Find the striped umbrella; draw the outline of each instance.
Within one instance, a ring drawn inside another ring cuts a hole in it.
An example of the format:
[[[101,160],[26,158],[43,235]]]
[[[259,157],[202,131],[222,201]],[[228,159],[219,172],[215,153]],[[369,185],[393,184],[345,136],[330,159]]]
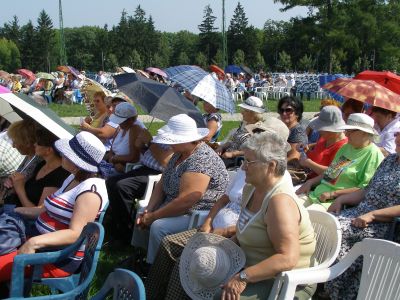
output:
[[[175,82],[190,92],[191,94],[200,98],[217,108],[231,113],[235,112],[234,100],[232,94],[226,87],[226,86],[217,80],[210,74],[199,68],[198,69],[194,68],[194,69],[187,70],[176,74],[170,77],[171,81]]]

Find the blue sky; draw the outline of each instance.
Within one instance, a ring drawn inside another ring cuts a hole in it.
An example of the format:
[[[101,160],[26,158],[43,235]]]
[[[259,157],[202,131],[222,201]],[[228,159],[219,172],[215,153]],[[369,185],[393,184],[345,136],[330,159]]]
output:
[[[63,0],[63,13],[64,27],[73,27],[85,25],[95,25],[102,26],[107,23],[110,28],[118,23],[123,9],[124,9],[131,15],[139,4],[145,11],[147,16],[152,15],[157,30],[172,32],[183,30],[188,30],[192,32],[199,32],[197,26],[201,23],[203,16],[203,10],[206,5],[210,4],[215,16],[217,16],[216,25],[221,28],[222,20],[222,0],[107,0]],[[49,14],[52,19],[54,26],[58,28],[58,0],[18,0],[16,1],[4,1],[0,10],[0,24],[10,21],[13,15],[17,15],[20,21],[20,25],[26,24],[30,18],[35,25],[40,11],[43,9]],[[305,16],[307,12],[306,8],[296,8],[284,13],[278,10],[283,6],[279,4],[274,4],[273,0],[242,0],[241,3],[243,5],[250,24],[258,28],[262,28],[267,19],[282,20],[287,20],[295,16]],[[237,0],[225,0],[226,22],[228,27],[234,10],[238,2]]]

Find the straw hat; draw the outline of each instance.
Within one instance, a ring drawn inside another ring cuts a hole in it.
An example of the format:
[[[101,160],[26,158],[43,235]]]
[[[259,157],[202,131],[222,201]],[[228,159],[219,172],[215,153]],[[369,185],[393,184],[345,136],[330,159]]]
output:
[[[374,128],[374,120],[369,116],[363,113],[352,113],[348,118],[346,125],[341,126],[337,129],[344,130],[360,130],[374,135],[378,135],[377,131]]]
[[[259,113],[264,113],[265,111],[263,103],[261,99],[257,97],[253,96],[249,96],[244,102],[244,103],[239,104],[238,106],[247,110],[253,111]]]
[[[90,133],[83,130],[71,139],[60,139],[55,142],[55,146],[58,151],[80,169],[90,172],[98,172],[98,166],[102,160],[105,154],[106,150],[103,144],[97,137]]]
[[[346,125],[342,117],[342,112],[338,107],[331,105],[322,108],[318,117],[314,119],[309,123],[309,127],[313,129],[318,131],[339,132],[343,132],[343,129],[339,129]]]
[[[186,143],[203,139],[204,137],[208,135],[209,131],[207,128],[197,128],[196,122],[192,118],[185,114],[180,114],[170,118],[167,124],[159,129],[157,136],[153,139],[152,143],[168,144],[172,145]]]
[[[182,286],[190,298],[197,300],[212,299],[216,292],[220,289],[220,285],[224,283],[243,268],[245,264],[245,255],[242,249],[232,241],[219,235],[209,233],[209,234],[198,232],[189,241],[185,247],[180,258],[179,273]]]
[[[137,111],[135,107],[131,104],[127,102],[122,102],[117,105],[113,114],[110,116],[109,120],[112,122],[116,124],[120,124],[127,120],[127,119],[132,117],[137,116]]]

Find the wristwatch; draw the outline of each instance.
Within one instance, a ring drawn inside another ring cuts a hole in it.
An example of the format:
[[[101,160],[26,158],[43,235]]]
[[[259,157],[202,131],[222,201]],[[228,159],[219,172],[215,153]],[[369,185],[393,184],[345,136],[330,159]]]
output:
[[[246,283],[248,283],[248,277],[245,271],[243,270],[239,273],[239,277],[240,281],[242,281]]]

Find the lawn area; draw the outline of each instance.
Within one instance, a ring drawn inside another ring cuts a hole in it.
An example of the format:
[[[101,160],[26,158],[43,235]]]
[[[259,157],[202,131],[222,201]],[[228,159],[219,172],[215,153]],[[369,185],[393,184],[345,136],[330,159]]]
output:
[[[61,117],[78,117],[87,115],[87,110],[85,105],[74,104],[70,105],[64,104],[56,104],[52,103],[47,106],[54,111]],[[319,111],[320,104],[320,100],[313,99],[315,100],[307,100],[303,101],[304,107],[304,112],[315,112]],[[277,108],[277,100],[273,100],[269,99],[267,103],[267,107],[268,111],[272,112],[276,112]],[[139,106],[136,106],[138,110],[139,115],[147,115]],[[238,104],[241,104],[236,102],[236,111],[239,112]],[[202,105],[199,105],[200,110],[202,110]]]

